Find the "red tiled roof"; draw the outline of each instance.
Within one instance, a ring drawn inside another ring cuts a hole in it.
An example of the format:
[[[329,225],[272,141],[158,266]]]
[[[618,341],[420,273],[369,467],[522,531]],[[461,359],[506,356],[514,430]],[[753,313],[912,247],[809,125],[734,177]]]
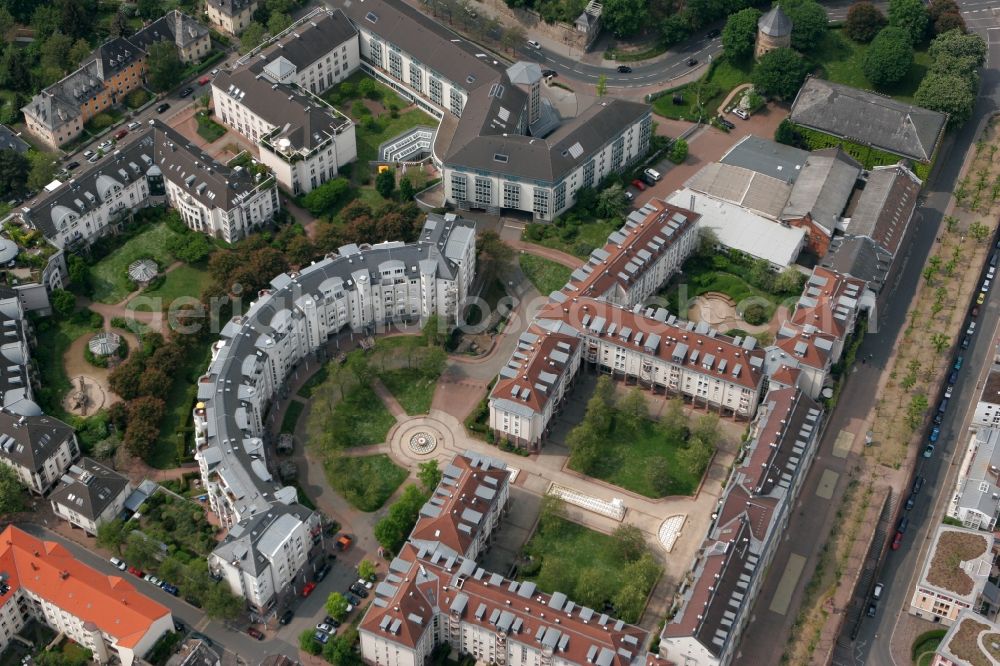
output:
[[[0,565],[9,575],[10,594],[21,586],[85,622],[92,622],[105,633],[114,637],[118,645],[128,648],[137,644],[148,632],[152,624],[170,613],[167,608],[139,593],[131,583],[118,576],[106,575],[79,562],[61,545],[54,542],[40,540],[10,525],[0,536]]]
[[[580,342],[578,336],[562,333],[551,333],[533,322],[525,332],[539,337],[534,343],[520,343],[506,365],[516,370],[517,376],[508,378],[500,375],[490,395],[491,399],[507,399],[524,404],[536,412],[542,412],[552,395],[551,386],[544,392],[537,385],[548,385],[539,377],[543,372],[558,375],[562,374],[565,364],[552,359],[553,352],[561,351],[571,358]],[[518,357],[519,353],[525,357],[522,361]]]
[[[833,346],[836,341],[835,336],[813,329],[808,325],[800,326],[787,323],[779,330],[775,345],[790,357],[797,359],[800,364],[818,369],[824,369],[830,360]],[[828,348],[822,348],[817,341],[822,341]]]
[[[852,309],[841,304],[844,299],[858,300],[865,290],[866,282],[817,265],[813,270],[813,274],[804,286],[802,294],[790,321],[794,324],[811,326],[841,340],[850,332],[846,330],[847,319],[842,314],[838,314],[837,310]],[[817,281],[826,281],[823,285],[816,284]],[[853,309],[858,309],[856,303]]]

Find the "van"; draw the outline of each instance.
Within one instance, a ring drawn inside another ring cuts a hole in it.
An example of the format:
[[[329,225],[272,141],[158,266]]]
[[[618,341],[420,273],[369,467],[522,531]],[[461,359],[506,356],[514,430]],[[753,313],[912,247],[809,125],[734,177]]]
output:
[[[661,178],[661,174],[654,169],[650,168],[646,168],[643,173],[646,176],[654,181],[659,181]]]
[[[1000,253],[995,253],[991,256],[990,261],[990,266],[995,267],[998,265],[998,261],[1000,261]]]
[[[540,43],[534,40],[527,40],[527,44],[531,47],[535,49],[541,49],[541,47]]]
[[[940,403],[938,409],[938,413],[942,413],[946,412],[948,406],[949,400],[948,398],[944,398]]]

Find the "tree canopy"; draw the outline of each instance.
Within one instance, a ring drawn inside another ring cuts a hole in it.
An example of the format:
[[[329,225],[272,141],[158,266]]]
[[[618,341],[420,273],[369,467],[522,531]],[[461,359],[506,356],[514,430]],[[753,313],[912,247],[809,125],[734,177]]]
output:
[[[902,28],[906,31],[909,36],[911,44],[917,44],[922,42],[926,36],[929,19],[928,12],[921,0],[889,0],[889,25]]]
[[[163,92],[171,89],[179,83],[184,70],[183,64],[172,41],[158,41],[148,47],[147,69],[150,87],[157,92]]]
[[[851,5],[847,15],[844,30],[848,37],[860,43],[869,43],[887,23],[887,19],[880,9],[866,0],[862,0]]]
[[[647,5],[645,0],[604,0],[602,7],[601,19],[604,26],[617,37],[626,37],[639,31],[646,23],[648,19]]]
[[[828,29],[828,19],[826,11],[816,0],[780,0],[778,4],[792,22],[791,44],[794,49],[801,51],[809,51],[821,42]]]
[[[28,501],[27,489],[14,469],[5,463],[0,463],[0,515],[6,516],[22,511],[27,507]]]
[[[751,75],[752,81],[759,92],[785,100],[790,100],[795,96],[802,84],[808,72],[808,65],[800,55],[791,49],[785,48],[778,48],[763,55]]]
[[[881,30],[871,43],[863,58],[862,69],[867,79],[878,88],[883,88],[898,82],[907,76],[912,66],[914,58],[914,52],[907,33],[903,28],[889,26]]]
[[[746,8],[729,16],[722,31],[721,39],[726,56],[736,61],[745,60],[753,55],[757,31],[757,23],[762,14],[757,8]]]

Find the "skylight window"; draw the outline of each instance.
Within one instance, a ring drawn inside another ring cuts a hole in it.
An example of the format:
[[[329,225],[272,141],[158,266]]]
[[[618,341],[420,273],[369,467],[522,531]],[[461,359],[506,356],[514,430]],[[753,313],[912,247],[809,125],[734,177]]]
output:
[[[366,19],[367,20],[373,24],[377,23],[378,19],[378,17],[375,13],[371,12],[368,12],[365,17]]]
[[[500,163],[507,163],[509,159],[508,155],[498,153],[493,156],[494,160]]]

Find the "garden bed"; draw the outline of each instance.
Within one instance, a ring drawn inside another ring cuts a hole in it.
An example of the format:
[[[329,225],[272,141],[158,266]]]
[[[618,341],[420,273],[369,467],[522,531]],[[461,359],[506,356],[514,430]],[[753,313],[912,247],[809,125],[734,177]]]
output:
[[[227,130],[226,128],[211,118],[207,112],[201,111],[196,114],[197,126],[197,132],[200,137],[211,143],[216,141],[226,134]]]

